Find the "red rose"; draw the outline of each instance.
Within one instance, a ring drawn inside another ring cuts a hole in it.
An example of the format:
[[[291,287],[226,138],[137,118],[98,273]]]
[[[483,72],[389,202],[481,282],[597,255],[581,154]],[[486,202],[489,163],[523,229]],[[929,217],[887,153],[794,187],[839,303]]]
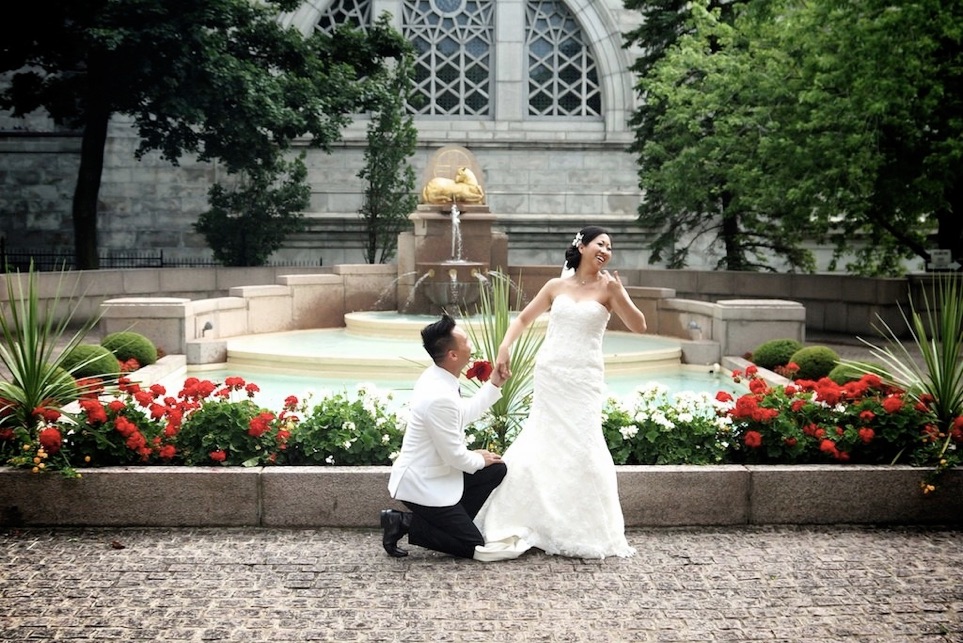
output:
[[[489,361],[482,360],[478,360],[470,367],[466,374],[469,379],[476,379],[481,382],[487,382],[493,372],[493,368]]]

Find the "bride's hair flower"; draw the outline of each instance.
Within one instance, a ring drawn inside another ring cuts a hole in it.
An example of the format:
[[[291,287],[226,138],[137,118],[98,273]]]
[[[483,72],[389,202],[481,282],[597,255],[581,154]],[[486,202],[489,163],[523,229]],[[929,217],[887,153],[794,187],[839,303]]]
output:
[[[578,245],[582,240],[583,236],[582,232],[578,232],[575,236],[573,240],[571,245],[576,248]]]
[[[490,377],[493,371],[493,368],[490,362],[483,360],[476,360],[473,364],[467,371],[466,376],[470,379],[476,379],[481,382],[486,382]]]

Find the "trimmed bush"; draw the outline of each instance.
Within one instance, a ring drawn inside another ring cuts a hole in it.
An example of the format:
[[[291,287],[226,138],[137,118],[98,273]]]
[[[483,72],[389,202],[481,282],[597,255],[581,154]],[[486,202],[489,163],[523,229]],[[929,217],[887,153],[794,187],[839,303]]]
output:
[[[140,366],[146,366],[155,363],[159,357],[156,347],[150,339],[138,333],[130,331],[121,331],[108,334],[102,339],[101,345],[114,354],[118,361],[125,362],[132,358],[136,360]]]
[[[816,380],[828,376],[839,360],[838,354],[833,350],[825,346],[816,346],[803,347],[792,355],[789,360],[800,367],[795,376],[796,379]]]
[[[860,363],[857,365],[866,370],[860,370],[849,364],[838,364],[829,372],[828,377],[836,383],[841,385],[853,381],[859,380],[867,371],[885,378],[889,378],[889,373],[881,366],[877,364],[865,363]]]
[[[778,366],[785,366],[791,361],[790,358],[799,350],[803,347],[802,343],[792,339],[786,338],[766,341],[758,346],[752,353],[752,360],[758,367],[773,370]]]
[[[63,366],[77,378],[97,377],[103,379],[117,378],[120,371],[119,364],[116,357],[106,348],[97,344],[80,344],[64,357]]]

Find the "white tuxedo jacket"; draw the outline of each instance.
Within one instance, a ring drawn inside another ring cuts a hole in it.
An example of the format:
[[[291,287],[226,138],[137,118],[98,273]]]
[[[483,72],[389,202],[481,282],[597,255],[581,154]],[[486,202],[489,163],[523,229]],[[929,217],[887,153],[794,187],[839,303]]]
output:
[[[474,473],[484,467],[484,457],[466,448],[464,431],[466,426],[480,417],[501,395],[501,390],[487,381],[471,398],[460,398],[458,379],[442,368],[432,364],[416,381],[411,398],[409,419],[400,454],[393,464],[387,488],[392,498],[427,506],[451,506],[459,502],[464,490],[463,472]]]

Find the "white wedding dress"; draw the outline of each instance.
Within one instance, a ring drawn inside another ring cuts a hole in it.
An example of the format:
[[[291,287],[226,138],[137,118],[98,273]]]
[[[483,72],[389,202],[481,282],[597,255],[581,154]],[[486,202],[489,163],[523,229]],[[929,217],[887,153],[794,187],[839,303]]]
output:
[[[533,402],[530,415],[518,436],[503,456],[509,471],[476,517],[475,522],[488,542],[518,537],[547,553],[582,558],[602,558],[610,556],[631,556],[636,552],[626,541],[615,468],[602,433],[601,419],[606,393],[602,339],[609,316],[607,309],[595,300],[576,301],[567,295],[560,295],[553,301],[545,339],[536,359]]]

